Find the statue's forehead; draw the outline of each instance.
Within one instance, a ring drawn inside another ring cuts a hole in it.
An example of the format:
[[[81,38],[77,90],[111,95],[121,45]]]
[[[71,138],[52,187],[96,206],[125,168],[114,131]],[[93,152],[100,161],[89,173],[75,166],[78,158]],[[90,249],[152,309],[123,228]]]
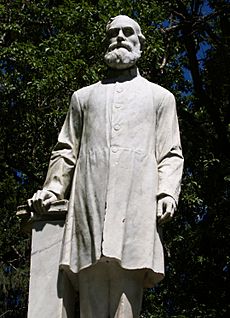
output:
[[[115,17],[111,23],[110,23],[108,28],[110,29],[111,28],[117,28],[128,27],[132,27],[136,32],[138,28],[137,25],[137,23],[133,20],[130,18],[126,16],[117,16],[119,17]]]

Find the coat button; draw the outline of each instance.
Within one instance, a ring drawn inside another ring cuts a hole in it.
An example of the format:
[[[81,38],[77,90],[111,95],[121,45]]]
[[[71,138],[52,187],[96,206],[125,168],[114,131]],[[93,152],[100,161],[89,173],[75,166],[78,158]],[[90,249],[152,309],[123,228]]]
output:
[[[114,130],[116,131],[120,130],[120,126],[121,125],[117,124],[115,125],[114,126]]]
[[[120,108],[121,106],[121,104],[115,104],[115,108]]]
[[[124,90],[120,87],[118,87],[116,90],[116,92],[120,93]]]
[[[116,153],[118,150],[119,149],[115,146],[112,146],[111,149],[113,153]]]

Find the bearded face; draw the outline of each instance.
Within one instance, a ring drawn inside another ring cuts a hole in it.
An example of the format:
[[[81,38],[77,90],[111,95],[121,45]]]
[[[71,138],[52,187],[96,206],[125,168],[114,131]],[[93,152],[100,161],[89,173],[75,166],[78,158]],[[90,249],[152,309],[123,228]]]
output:
[[[141,53],[140,49],[135,49],[133,48],[127,49],[128,43],[124,43],[126,47],[120,46],[116,46],[105,54],[105,61],[108,66],[112,68],[119,69],[125,69],[130,67],[134,65],[141,55]]]
[[[125,69],[133,66],[140,57],[141,56],[140,43],[137,33],[131,19],[123,17],[119,18],[114,20],[110,25],[107,32],[107,36],[110,43],[106,54],[105,55],[105,61],[108,66],[112,68],[119,69]]]

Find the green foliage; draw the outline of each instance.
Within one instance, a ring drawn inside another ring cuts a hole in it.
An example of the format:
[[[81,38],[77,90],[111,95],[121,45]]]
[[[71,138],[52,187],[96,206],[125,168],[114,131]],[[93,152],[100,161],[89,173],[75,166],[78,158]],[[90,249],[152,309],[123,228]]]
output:
[[[3,169],[1,170],[2,181],[0,183],[0,199],[1,203],[0,216],[0,226],[1,230],[0,235],[0,314],[7,312],[7,317],[25,317],[27,308],[27,303],[29,268],[29,252],[30,240],[27,235],[23,235],[20,231],[19,221],[13,212],[19,201],[19,199],[26,199],[26,189],[15,179],[13,175],[5,170],[5,174],[3,174]]]
[[[106,69],[102,59],[106,43],[104,29],[109,17],[125,13],[138,21],[147,40],[143,56],[139,64],[143,76],[171,90],[177,97],[178,110],[185,161],[185,167],[180,205],[174,221],[164,227],[164,234],[166,261],[166,279],[154,289],[145,291],[142,318],[159,317],[226,317],[230,316],[229,297],[230,250],[229,185],[230,181],[229,160],[229,85],[230,58],[229,53],[229,7],[224,0],[195,1],[185,0],[176,1],[100,0],[77,1],[69,0],[29,0],[5,1],[0,4],[1,22],[0,27],[0,116],[1,120],[0,135],[0,197],[1,201],[0,214],[0,317],[25,317],[28,291],[29,237],[19,232],[19,222],[14,213],[16,206],[24,203],[43,182],[47,169],[50,152],[55,143],[73,91],[101,79]]]

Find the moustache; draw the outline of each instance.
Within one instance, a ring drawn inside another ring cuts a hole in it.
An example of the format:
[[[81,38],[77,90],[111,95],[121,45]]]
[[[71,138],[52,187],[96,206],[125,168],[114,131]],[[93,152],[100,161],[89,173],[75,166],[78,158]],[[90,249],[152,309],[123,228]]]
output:
[[[132,47],[129,43],[126,42],[118,43],[115,42],[115,43],[110,44],[108,50],[108,52],[110,52],[115,49],[124,48],[128,50],[130,52],[131,52],[133,48]]]

